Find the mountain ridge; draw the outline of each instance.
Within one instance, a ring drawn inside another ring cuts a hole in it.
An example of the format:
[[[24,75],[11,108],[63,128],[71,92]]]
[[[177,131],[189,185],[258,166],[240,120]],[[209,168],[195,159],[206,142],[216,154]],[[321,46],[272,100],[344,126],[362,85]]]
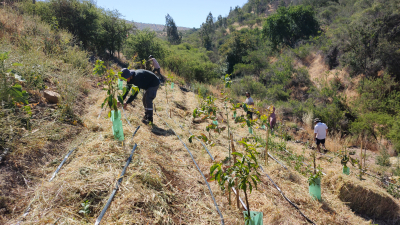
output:
[[[140,30],[146,29],[147,28],[153,31],[163,31],[165,26],[164,25],[156,24],[145,23],[137,22],[129,22],[132,23]],[[185,30],[189,30],[193,28],[181,27],[178,26],[177,29],[180,31]]]

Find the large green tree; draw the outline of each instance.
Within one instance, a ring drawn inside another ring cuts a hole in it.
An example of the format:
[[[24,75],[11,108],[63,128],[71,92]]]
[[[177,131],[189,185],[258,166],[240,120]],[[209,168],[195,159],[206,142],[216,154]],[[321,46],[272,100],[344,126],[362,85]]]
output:
[[[101,21],[100,25],[101,27],[100,31],[97,36],[97,43],[98,53],[101,54],[107,53],[111,56],[114,56],[115,53],[120,52],[129,32],[132,30],[132,25],[126,23],[125,20],[120,19],[120,14],[116,11],[105,11],[102,15]]]
[[[168,14],[167,13],[166,19],[165,30],[167,31],[167,35],[168,41],[172,44],[179,44],[181,43],[182,35],[178,33],[177,27],[172,17]]]
[[[263,33],[265,37],[269,38],[272,43],[275,47],[280,44],[287,45],[293,47],[299,39],[306,39],[313,35],[317,35],[319,30],[319,24],[315,17],[315,13],[311,6],[298,5],[298,6],[283,7],[279,7],[276,13],[268,17],[266,21],[263,26]]]
[[[126,47],[124,51],[125,55],[130,58],[137,54],[139,60],[147,59],[150,54],[156,58],[161,60],[164,58],[166,51],[162,45],[156,37],[156,33],[147,29],[135,32],[135,35],[130,35],[126,43]]]
[[[211,12],[207,15],[206,22],[202,24],[199,34],[203,47],[204,47],[208,50],[211,50],[212,48],[212,42],[215,31],[215,27],[212,14]]]

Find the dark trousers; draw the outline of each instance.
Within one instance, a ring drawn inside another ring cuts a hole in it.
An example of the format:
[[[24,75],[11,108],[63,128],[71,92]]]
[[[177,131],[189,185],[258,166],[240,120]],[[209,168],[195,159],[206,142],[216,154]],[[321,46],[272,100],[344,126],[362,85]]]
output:
[[[153,101],[156,96],[159,86],[157,85],[158,86],[148,88],[145,92],[143,96],[142,102],[145,109],[146,114],[152,117],[153,115]]]
[[[252,120],[253,118],[253,112],[247,111],[247,118],[248,118]]]
[[[159,75],[161,75],[160,70],[160,68],[156,68],[158,69],[154,68],[153,71],[153,73],[158,72]]]

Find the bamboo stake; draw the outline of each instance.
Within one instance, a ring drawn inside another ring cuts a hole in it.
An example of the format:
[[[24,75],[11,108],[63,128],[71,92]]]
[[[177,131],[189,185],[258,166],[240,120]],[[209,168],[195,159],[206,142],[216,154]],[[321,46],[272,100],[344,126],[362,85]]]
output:
[[[362,164],[363,164],[362,161],[363,160],[362,153],[363,145],[363,141],[362,134],[360,140],[361,138],[361,143],[360,158],[360,166],[359,164],[360,170],[360,181],[362,178],[362,167],[363,169]]]
[[[268,166],[268,147],[269,131],[268,126],[266,126],[266,141],[265,154],[264,158],[266,166],[267,164]]]
[[[237,180],[235,180],[235,184],[236,192],[237,192],[236,194],[236,198],[237,208],[240,209],[239,194],[239,190]],[[233,136],[231,133],[230,136],[232,149],[232,153],[235,152],[235,148],[233,140]],[[237,162],[236,159],[236,155],[233,155],[233,163],[235,164]]]
[[[366,165],[366,161],[365,163],[366,158],[366,154],[367,146],[365,146],[364,155],[364,164],[363,162],[364,169],[365,171]],[[365,142],[366,143],[366,139]],[[364,138],[365,138],[365,137],[364,136]],[[365,144],[365,145],[366,145],[367,144]]]

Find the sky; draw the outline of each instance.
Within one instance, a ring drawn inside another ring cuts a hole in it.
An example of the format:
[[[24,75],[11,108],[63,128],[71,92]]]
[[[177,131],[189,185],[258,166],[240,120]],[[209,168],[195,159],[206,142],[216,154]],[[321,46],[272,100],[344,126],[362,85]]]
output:
[[[192,27],[199,28],[205,21],[210,11],[215,19],[220,15],[224,17],[228,15],[231,6],[233,10],[237,6],[241,7],[249,0],[168,0],[143,0],[139,1],[125,0],[97,0],[97,6],[105,9],[114,10],[118,10],[123,19],[136,22],[156,24],[165,25],[165,17],[168,13],[172,17],[175,22],[176,26],[183,27],[194,28]]]

